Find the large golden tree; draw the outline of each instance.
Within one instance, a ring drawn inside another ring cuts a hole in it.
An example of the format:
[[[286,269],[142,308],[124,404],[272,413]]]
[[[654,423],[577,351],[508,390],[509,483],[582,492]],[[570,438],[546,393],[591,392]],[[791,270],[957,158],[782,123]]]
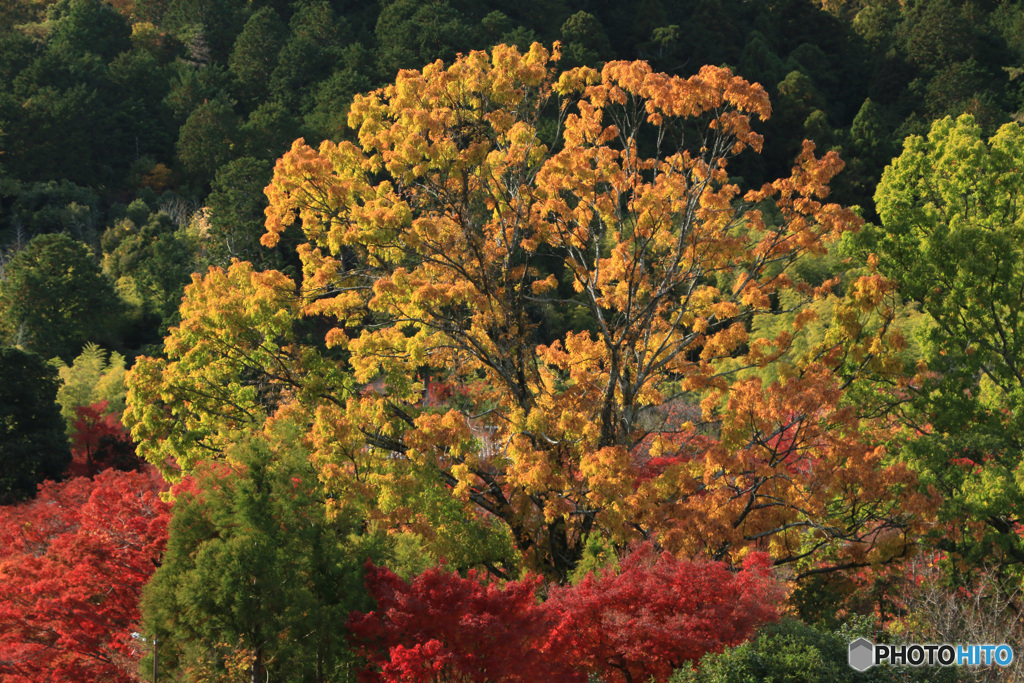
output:
[[[798,359],[789,351],[818,298],[829,296],[835,281],[814,288],[795,275],[797,260],[820,254],[860,221],[851,210],[825,201],[829,181],[843,166],[835,152],[818,157],[806,142],[790,176],[744,192],[728,173],[731,158],[762,148],[750,119],[769,117],[766,91],[714,66],[686,79],[653,72],[645,62],[619,62],[557,74],[557,57],[536,43],[525,55],[505,45],[398,75],[395,84],[355,99],[349,118],[359,144],[325,142],[316,151],[299,139],[274,169],[264,244],[274,245],[286,231],[301,229],[302,282],[239,264],[197,280],[187,292],[182,323],[168,339],[169,360],[141,360],[132,376],[127,419],[151,460],[186,467],[269,418],[300,422],[335,505],[362,505],[367,514],[420,529],[444,551],[480,543],[476,558],[500,574],[512,561],[485,539],[504,536],[529,565],[561,579],[578,563],[588,535],[599,534],[618,544],[645,537],[678,554],[728,557],[754,545],[769,549],[777,561],[851,567],[904,554],[918,501],[906,470],[886,462],[884,425],[862,421],[843,396],[861,369],[883,361],[887,282],[871,273],[850,284],[823,337]],[[751,335],[754,316],[794,314],[792,326],[770,339]],[[295,331],[304,318],[328,327],[320,348],[301,343]],[[770,384],[757,371],[786,358]]]

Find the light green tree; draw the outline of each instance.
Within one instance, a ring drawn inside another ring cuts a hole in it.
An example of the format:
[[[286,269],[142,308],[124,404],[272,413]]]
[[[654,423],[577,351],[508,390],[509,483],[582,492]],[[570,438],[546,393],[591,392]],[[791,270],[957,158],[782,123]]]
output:
[[[69,431],[75,418],[75,408],[82,406],[88,406],[101,401],[107,401],[107,411],[123,412],[125,405],[125,384],[126,362],[124,357],[116,352],[109,352],[95,344],[89,342],[70,366],[62,363],[56,366],[62,385],[58,390],[56,399]]]
[[[937,120],[927,137],[911,136],[905,143],[903,153],[886,169],[875,197],[883,228],[867,234],[869,248],[878,251],[880,268],[899,283],[903,296],[919,304],[928,318],[923,334],[924,358],[915,380],[898,389],[902,413],[911,440],[904,450],[908,460],[946,497],[938,545],[972,561],[1024,562],[1024,548],[1020,534],[1024,517],[1024,265],[1024,127],[1008,123],[987,141],[972,116]]]

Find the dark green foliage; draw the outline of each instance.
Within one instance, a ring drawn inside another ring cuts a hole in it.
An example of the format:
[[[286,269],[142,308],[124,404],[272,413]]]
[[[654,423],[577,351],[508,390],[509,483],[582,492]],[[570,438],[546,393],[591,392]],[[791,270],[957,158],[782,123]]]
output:
[[[35,494],[37,484],[47,479],[58,479],[72,459],[62,419],[56,400],[59,382],[56,370],[37,356],[12,347],[0,347],[0,448],[0,505],[7,505]]]
[[[115,346],[117,329],[122,314],[121,305],[108,279],[104,277],[93,255],[85,245],[64,234],[50,234],[36,237],[6,264],[0,284],[0,324],[7,342],[34,351],[45,358],[58,357],[67,362],[74,358],[89,341]]]
[[[611,57],[613,53],[609,39],[599,21],[591,14],[582,11],[574,14],[562,25],[561,30],[563,46],[563,62],[566,69],[584,65],[597,66]]]
[[[739,73],[749,80],[764,84],[777,83],[783,79],[787,72],[783,60],[774,52],[765,36],[758,31],[752,31],[748,36],[739,62],[738,69]]]
[[[940,67],[964,60],[977,50],[975,31],[970,21],[967,8],[949,0],[917,0],[908,4],[906,13],[896,33],[910,62],[927,67]]]
[[[157,159],[168,160],[172,157],[175,138],[175,127],[174,117],[166,101],[173,69],[161,61],[162,56],[143,49],[135,49],[120,54],[109,64],[109,76],[121,93],[120,105],[110,125],[119,125],[133,135],[134,150],[129,143],[129,157],[134,160],[147,155]]]
[[[1000,109],[997,103],[997,96],[990,87],[991,83],[1001,81],[1004,74],[998,74],[983,67],[975,58],[969,58],[963,61],[952,63],[937,70],[933,78],[927,84],[924,90],[924,101],[929,103],[928,111],[935,117],[950,115],[955,116],[965,112],[972,113],[980,123],[990,128],[1005,121],[1005,115]]]
[[[348,133],[347,120],[348,109],[354,95],[368,90],[373,86],[368,74],[372,57],[361,44],[357,43],[347,47],[342,53],[336,69],[331,76],[315,86],[312,92],[311,102],[306,103],[310,110],[303,121],[312,134],[309,143],[315,142],[312,138],[329,139],[340,139]]]
[[[238,130],[243,141],[242,150],[249,156],[263,159],[269,162],[277,159],[290,148],[291,144],[299,135],[299,126],[297,121],[285,105],[276,101],[269,101],[262,104],[251,113],[247,120]]]
[[[34,56],[35,46],[32,40],[21,32],[8,31],[0,31],[0,83],[12,83],[16,76],[30,65]]]
[[[270,78],[269,89],[273,98],[294,108],[311,108],[310,96],[313,86],[345,67],[339,64],[346,47],[352,41],[352,32],[345,17],[337,15],[328,2],[312,2],[300,6],[290,21],[290,34],[279,55],[276,66]]]
[[[161,25],[183,44],[187,58],[196,64],[225,63],[237,37],[246,20],[245,4],[239,0],[169,0],[166,11],[163,15]]]
[[[895,148],[892,138],[893,134],[891,123],[887,121],[886,115],[882,108],[869,98],[864,101],[853,120],[849,133],[851,150],[857,157],[880,171],[892,158]]]
[[[239,129],[241,121],[239,117],[234,111],[233,102],[221,92],[217,97],[199,106],[188,118],[180,130],[177,146],[177,154],[183,166],[202,188],[212,180],[218,168],[239,155],[238,148],[241,137]]]
[[[733,13],[734,7],[721,0],[697,0],[691,4],[693,14],[688,21],[679,22],[683,29],[682,41],[684,45],[691,45],[691,54],[695,53],[701,63],[719,64],[724,63],[736,64],[743,44],[743,32]]]
[[[104,232],[102,239],[104,271],[116,282],[118,292],[132,308],[133,321],[136,325],[155,324],[176,314],[184,288],[196,266],[193,247],[184,233],[177,229],[168,213],[150,210],[144,202],[137,200],[128,206],[127,217],[118,221]]]
[[[840,146],[857,179],[839,182],[840,198],[869,207],[870,189],[886,160],[878,147],[860,164],[861,147],[847,144],[846,134],[867,97],[885,110],[889,128],[904,133],[924,130],[932,117],[969,111],[986,127],[1003,122],[1024,104],[1020,86],[1009,78],[1024,62],[1024,45],[1014,27],[1024,24],[1024,12],[1011,3],[977,5],[954,0],[905,2],[874,0],[843,4],[788,0],[768,4],[725,0],[639,0],[629,3],[489,0],[484,4],[457,0],[387,0],[381,3],[342,4],[313,0],[249,4],[236,0],[140,0],[123,7],[130,20],[99,0],[62,0],[43,12],[23,0],[8,0],[0,10],[0,141],[10,177],[23,181],[67,180],[93,190],[106,204],[131,200],[138,185],[128,176],[144,156],[175,171],[174,187],[199,204],[221,165],[244,155],[262,157],[300,133],[311,140],[346,136],[344,121],[351,96],[390,80],[396,70],[503,42],[526,46],[533,40],[563,40],[563,66],[637,57],[650,60],[655,68],[686,76],[707,63],[731,65],[747,78],[765,84],[772,96],[774,115],[764,130],[769,147],[759,161],[738,164],[734,171],[755,185],[769,174],[784,174],[802,137],[814,136],[821,146]],[[811,104],[779,87],[793,71],[805,75],[819,100]],[[248,115],[250,130],[234,133]],[[284,109],[261,109],[272,100]],[[225,111],[228,95],[238,102]],[[176,140],[180,166],[173,163]]]
[[[445,0],[432,0],[425,2],[418,0],[394,0],[385,5],[378,20],[375,32],[379,47],[378,59],[380,72],[390,79],[402,68],[417,68],[436,59],[452,60],[458,52],[464,52],[474,45],[475,26],[467,22],[466,17]]]
[[[7,229],[0,233],[0,245],[23,244],[38,235],[56,232],[69,232],[84,241],[92,241],[95,237],[99,214],[99,198],[90,188],[78,186],[66,180],[29,183],[13,181],[5,192],[0,187],[0,196],[7,194],[11,199],[8,211],[0,211],[0,225]]]
[[[212,186],[213,190],[208,198],[210,230],[207,254],[212,264],[227,267],[233,257],[258,264],[266,263],[271,252],[260,244],[259,240],[263,233],[264,210],[268,203],[262,189],[270,183],[273,168],[271,163],[250,157],[243,157],[227,164],[219,170]]]
[[[97,174],[110,177],[110,170],[97,168],[97,159],[109,158],[103,143],[111,131],[102,127],[104,105],[97,92],[82,82],[64,89],[42,84],[23,96],[14,95],[5,103],[0,101],[0,107],[7,109],[0,116],[9,122],[5,127],[6,162],[14,175],[20,179],[42,181],[61,178],[80,185],[95,183]]]
[[[251,16],[238,36],[228,60],[229,70],[235,80],[235,91],[241,100],[250,103],[262,102],[268,96],[270,77],[277,65],[277,59],[285,38],[286,29],[277,13],[271,7],[263,7]]]
[[[182,123],[201,105],[215,98],[223,91],[227,91],[231,76],[222,65],[201,66],[183,61],[179,61],[172,66],[173,72],[164,102],[174,117]]]
[[[17,39],[17,35],[0,36],[3,69],[11,72],[7,78],[0,78],[0,121],[5,121],[5,161],[16,178],[27,181],[65,180],[95,188],[117,182],[130,164],[133,154],[165,150],[168,136],[156,107],[163,96],[158,87],[136,91],[139,70],[151,69],[149,84],[160,84],[156,66],[142,57],[134,66],[123,56],[131,52],[130,29],[124,18],[99,0],[65,0],[51,6],[39,30],[48,39],[39,45]]]
[[[522,27],[517,28],[510,18],[503,11],[495,10],[486,15],[481,22],[482,31],[487,41],[496,45],[502,43],[516,46],[522,51],[526,51],[532,43],[537,40],[536,34],[529,30]]]
[[[0,0],[0,32],[5,32],[10,30],[14,26],[25,24],[33,18],[33,15],[37,8],[15,0]]]
[[[125,20],[110,5],[97,0],[60,0],[48,8],[47,14],[50,31],[48,48],[53,51],[64,53],[71,59],[83,53],[95,54],[105,63],[110,61],[118,54],[129,49],[131,30]]]

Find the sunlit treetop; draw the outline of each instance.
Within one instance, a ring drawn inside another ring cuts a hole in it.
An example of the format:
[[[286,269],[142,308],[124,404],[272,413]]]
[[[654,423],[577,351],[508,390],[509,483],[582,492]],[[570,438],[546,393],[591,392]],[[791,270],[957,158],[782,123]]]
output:
[[[885,325],[866,326],[865,315],[885,309],[892,287],[875,273],[852,283],[826,338],[770,385],[736,372],[777,362],[813,313],[806,306],[831,292],[834,280],[817,287],[800,280],[792,265],[806,254],[824,254],[835,239],[861,224],[854,211],[827,201],[828,184],[844,164],[833,151],[819,157],[806,141],[790,176],[747,190],[728,174],[732,157],[760,151],[762,140],[752,127],[771,113],[765,90],[714,66],[687,78],[655,73],[643,62],[608,62],[600,72],[586,67],[558,73],[558,55],[535,43],[525,54],[507,45],[400,73],[393,85],[356,98],[348,116],[359,142],[325,142],[316,151],[299,139],[278,162],[269,187],[265,245],[276,245],[285,231],[302,230],[298,315],[326,323],[325,345],[342,351],[358,391],[337,391],[311,409],[309,438],[326,484],[339,492],[337,505],[357,499],[394,523],[420,525],[422,530],[459,528],[459,520],[482,519],[511,538],[528,563],[562,580],[579,559],[587,533],[600,533],[618,541],[655,537],[673,552],[725,556],[750,545],[769,547],[779,562],[802,560],[829,548],[838,564],[886,560],[905,551],[905,531],[916,505],[900,497],[912,481],[903,469],[888,466],[876,433],[843,403],[844,389],[864,367],[881,366]],[[750,338],[752,315],[799,312],[794,327],[768,339]],[[458,404],[423,400],[428,377],[460,388]],[[694,420],[668,423],[662,406],[680,402],[699,407]],[[154,457],[188,458],[179,424],[167,431],[179,451],[153,446]],[[161,379],[138,370],[135,400],[158,395]],[[175,364],[176,339],[193,323],[187,315],[168,343]],[[190,305],[210,280],[185,293]]]

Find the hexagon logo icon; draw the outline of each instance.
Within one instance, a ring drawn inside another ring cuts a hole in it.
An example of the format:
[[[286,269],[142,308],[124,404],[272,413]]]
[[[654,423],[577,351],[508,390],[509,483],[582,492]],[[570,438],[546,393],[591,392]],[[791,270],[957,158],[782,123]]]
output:
[[[850,667],[860,672],[865,671],[873,665],[874,653],[874,644],[870,641],[864,638],[859,638],[849,644],[848,660]]]

